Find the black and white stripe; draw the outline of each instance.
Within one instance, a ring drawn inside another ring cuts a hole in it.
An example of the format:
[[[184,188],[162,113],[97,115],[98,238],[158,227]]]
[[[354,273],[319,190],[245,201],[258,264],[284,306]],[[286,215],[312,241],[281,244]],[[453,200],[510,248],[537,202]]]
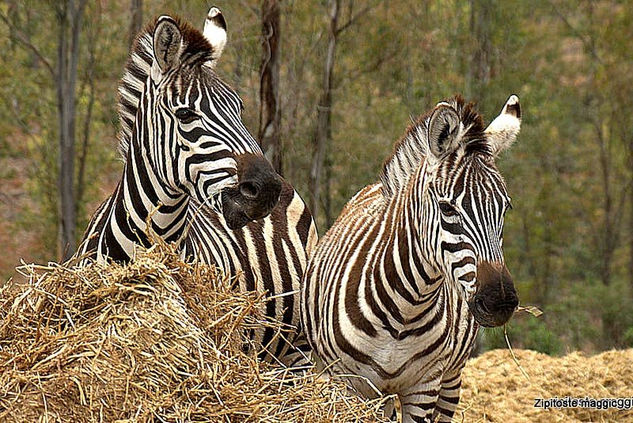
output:
[[[123,175],[115,191],[96,211],[84,235],[84,241],[77,254],[92,256],[101,261],[127,261],[133,258],[138,246],[149,246],[147,222],[151,225],[151,230],[168,242],[179,242],[182,247],[183,257],[217,265],[229,274],[239,275],[240,289],[269,293],[274,299],[269,302],[267,314],[296,329],[299,320],[298,301],[299,282],[306,264],[309,251],[316,243],[317,235],[311,214],[295,190],[277,177],[275,181],[281,188],[270,205],[254,204],[270,215],[237,229],[225,220],[227,205],[223,193],[235,187],[245,164],[240,158],[245,155],[261,157],[261,150],[240,119],[242,104],[237,94],[217,77],[213,69],[226,39],[221,37],[226,26],[218,8],[212,8],[208,16],[204,35],[183,22],[169,17],[161,17],[140,34],[131,53],[119,90],[120,150],[126,160]],[[302,355],[270,332],[262,330],[252,335],[273,354],[266,358],[280,360],[285,364],[295,364]],[[296,330],[292,330],[284,336],[295,342]],[[296,340],[299,348],[303,342]]]
[[[308,346],[304,337],[298,334],[300,281],[311,253],[315,249],[318,236],[311,214],[306,205],[290,184],[284,182],[278,204],[268,217],[250,223],[240,229],[229,230],[222,215],[207,207],[192,203],[190,210],[192,226],[185,241],[185,252],[188,257],[194,257],[202,262],[215,264],[231,275],[240,275],[238,282],[241,291],[269,292],[269,298],[266,304],[265,314],[282,322],[288,330],[281,334],[269,327],[252,333],[252,338],[263,350],[262,358],[292,367],[308,364]]]
[[[347,376],[350,384],[363,395],[398,394],[405,422],[450,421],[458,402],[462,368],[472,349],[478,325],[492,326],[502,324],[510,317],[518,301],[501,251],[503,216],[510,204],[504,182],[494,163],[495,156],[513,141],[519,129],[518,97],[512,96],[497,119],[485,130],[480,116],[459,97],[439,103],[434,110],[419,119],[396,145],[394,153],[385,163],[380,183],[366,187],[350,200],[333,226],[320,241],[304,275],[301,298],[303,328],[314,351],[318,369]]]

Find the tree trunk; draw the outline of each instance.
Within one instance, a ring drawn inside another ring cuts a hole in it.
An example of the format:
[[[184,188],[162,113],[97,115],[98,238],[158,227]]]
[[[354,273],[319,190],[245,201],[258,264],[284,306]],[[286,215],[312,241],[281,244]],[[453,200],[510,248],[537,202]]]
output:
[[[340,0],[329,0],[330,18],[330,26],[328,36],[328,45],[324,69],[321,95],[317,108],[317,125],[315,137],[313,143],[314,150],[310,176],[310,207],[315,220],[317,219],[320,200],[320,195],[322,180],[323,168],[326,155],[327,144],[330,133],[332,98],[331,90],[332,84],[332,79],[338,30],[338,20],[340,4]]]
[[[632,297],[633,295],[633,190],[631,190],[629,200],[630,198],[629,211],[629,236],[628,240],[629,246],[629,273],[628,271],[629,279],[629,290]],[[629,169],[633,169],[633,138],[629,143]],[[633,186],[633,174],[631,174],[629,178],[629,183],[632,188]]]
[[[58,183],[59,199],[59,239],[60,256],[64,260],[71,256],[75,249],[76,203],[74,182],[75,170],[75,126],[76,106],[75,91],[77,79],[77,70],[79,55],[79,37],[81,26],[81,20],[87,0],[81,0],[78,5],[72,0],[68,0],[59,6],[58,11],[59,32],[58,59],[56,77],[59,127]]]
[[[282,143],[280,134],[281,114],[279,99],[279,70],[280,16],[280,6],[278,0],[262,0],[262,40],[263,54],[260,69],[260,110],[258,135],[263,151],[278,173],[282,175]]]
[[[328,151],[326,151],[326,156],[324,164],[325,172],[325,197],[323,202],[324,210],[325,227],[328,228],[333,224],[334,220],[332,213],[332,194],[331,190],[332,172],[332,163],[330,155]],[[331,133],[328,137],[331,138]]]
[[[484,96],[486,87],[490,81],[491,71],[492,48],[491,37],[491,19],[492,7],[491,0],[471,0],[471,31],[472,37],[475,43],[471,59],[467,82],[468,85],[467,90],[469,97],[477,101],[481,102]]]
[[[129,44],[131,48],[136,36],[142,28],[143,20],[143,11],[142,0],[131,0],[130,7],[130,15],[129,40]]]

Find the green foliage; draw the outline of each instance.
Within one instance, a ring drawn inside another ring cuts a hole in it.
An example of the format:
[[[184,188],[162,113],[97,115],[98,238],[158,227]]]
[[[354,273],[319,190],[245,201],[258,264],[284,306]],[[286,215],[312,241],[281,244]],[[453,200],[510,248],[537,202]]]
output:
[[[523,319],[513,319],[506,327],[507,334],[513,348],[526,348],[552,355],[557,355],[563,353],[563,344],[561,340],[555,332],[549,328],[543,319],[530,316]],[[504,335],[503,328],[494,328],[490,329],[484,329],[481,337],[484,349],[486,350],[502,348],[507,348],[507,344]]]

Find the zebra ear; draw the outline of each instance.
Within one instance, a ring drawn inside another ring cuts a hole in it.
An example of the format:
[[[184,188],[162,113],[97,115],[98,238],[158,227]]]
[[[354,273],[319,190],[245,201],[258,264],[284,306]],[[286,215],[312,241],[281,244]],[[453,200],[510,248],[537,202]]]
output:
[[[153,50],[155,61],[159,71],[164,74],[175,66],[179,60],[182,42],[182,35],[174,19],[168,16],[162,16],[158,19],[153,36]]]
[[[427,136],[429,145],[429,150],[438,160],[455,150],[458,146],[458,139],[460,124],[460,120],[458,114],[451,106],[446,103],[439,103],[431,115],[428,126],[428,132]]]
[[[204,26],[203,35],[212,46],[213,48],[212,59],[208,64],[209,66],[214,67],[222,53],[226,44],[227,38],[227,26],[223,15],[219,8],[215,7],[211,7],[206,18]]]
[[[521,110],[518,96],[512,94],[506,102],[499,116],[494,119],[485,130],[486,137],[488,141],[491,151],[494,156],[498,156],[498,154],[511,146],[515,140],[520,130],[521,118]]]

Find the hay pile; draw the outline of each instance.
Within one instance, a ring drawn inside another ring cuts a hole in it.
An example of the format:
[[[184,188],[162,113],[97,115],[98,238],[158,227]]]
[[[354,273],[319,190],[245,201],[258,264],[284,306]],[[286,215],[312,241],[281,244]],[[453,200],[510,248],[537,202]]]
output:
[[[597,398],[621,397],[628,398],[633,397],[633,349],[619,351],[609,351],[589,358],[576,352],[560,358],[552,357],[529,350],[514,350],[517,360],[529,377],[528,381],[510,355],[509,350],[495,350],[469,361],[463,373],[463,386],[459,410],[454,419],[458,422],[549,422],[620,422],[633,421],[633,410],[624,411],[614,409],[598,411],[591,409],[550,409],[534,408],[534,399],[539,398],[587,397]]]
[[[66,422],[131,421],[285,422],[380,421],[377,402],[365,402],[347,393],[342,382],[318,380],[314,375],[300,376],[258,362],[254,352],[244,353],[244,329],[256,325],[276,323],[265,321],[260,313],[265,301],[254,294],[239,294],[233,291],[230,282],[211,267],[184,264],[167,245],[150,249],[129,266],[91,264],[83,269],[56,265],[34,270],[26,284],[9,283],[0,290],[0,422],[62,421]]]

